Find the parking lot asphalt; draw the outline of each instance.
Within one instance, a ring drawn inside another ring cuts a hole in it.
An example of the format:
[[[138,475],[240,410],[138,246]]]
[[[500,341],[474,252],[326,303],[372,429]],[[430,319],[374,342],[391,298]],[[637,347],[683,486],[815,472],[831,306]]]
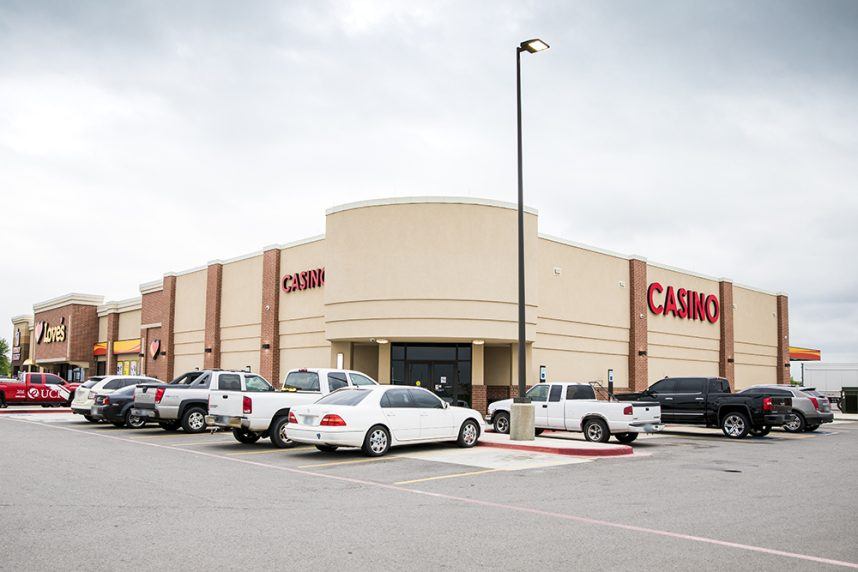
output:
[[[252,446],[239,445],[229,434],[170,434],[154,427],[135,431],[82,422],[68,414],[0,415],[0,485],[4,490],[0,504],[0,570],[143,569],[183,566],[236,570],[280,568],[323,569],[442,569],[471,570],[495,568],[718,570],[725,569],[792,570],[858,568],[858,546],[853,539],[858,517],[858,422],[836,423],[813,434],[789,435],[774,430],[768,437],[731,441],[714,431],[670,427],[667,433],[637,440],[633,457],[590,459],[479,447],[467,451],[444,445],[393,449],[388,458],[368,459],[356,451],[319,452],[312,448],[274,449],[266,439]]]

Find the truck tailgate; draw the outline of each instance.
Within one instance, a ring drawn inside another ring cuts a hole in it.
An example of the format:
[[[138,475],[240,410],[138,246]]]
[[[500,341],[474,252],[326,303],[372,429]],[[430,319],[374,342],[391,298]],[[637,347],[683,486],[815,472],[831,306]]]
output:
[[[659,403],[655,402],[633,402],[632,404],[634,421],[649,421],[657,423],[661,423],[661,408]]]
[[[216,390],[209,393],[209,414],[221,416],[239,417],[243,415],[243,393],[236,391],[228,391]]]
[[[157,386],[151,385],[139,385],[135,388],[134,395],[134,407],[141,409],[154,409],[155,407],[156,392]]]

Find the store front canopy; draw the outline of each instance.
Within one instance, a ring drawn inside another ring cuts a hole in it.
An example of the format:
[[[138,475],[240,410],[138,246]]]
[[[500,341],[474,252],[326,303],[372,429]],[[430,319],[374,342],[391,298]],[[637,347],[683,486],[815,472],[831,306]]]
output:
[[[821,361],[821,350],[797,347],[790,346],[789,349],[789,353],[790,361]]]

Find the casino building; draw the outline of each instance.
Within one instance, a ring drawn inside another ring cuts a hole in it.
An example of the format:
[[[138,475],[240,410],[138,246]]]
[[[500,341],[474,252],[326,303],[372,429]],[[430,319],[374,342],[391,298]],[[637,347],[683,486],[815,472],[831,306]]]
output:
[[[106,303],[101,296],[70,294],[33,305],[33,314],[14,317],[13,368],[56,372],[71,380],[106,372],[141,373],[167,380],[192,368],[250,368],[277,384],[292,367],[344,367],[361,370],[383,383],[422,385],[449,399],[485,410],[487,402],[516,395],[517,358],[516,211],[514,205],[472,198],[395,198],[342,205],[326,211],[326,235],[266,247],[260,251],[163,276],[140,285],[139,297]],[[528,209],[525,215],[526,295],[526,349],[528,385],[546,379],[598,382],[607,387],[610,370],[616,390],[640,390],[664,376],[726,376],[736,389],[757,383],[789,383],[788,297],[653,262],[639,256],[615,253],[538,233],[538,212]]]

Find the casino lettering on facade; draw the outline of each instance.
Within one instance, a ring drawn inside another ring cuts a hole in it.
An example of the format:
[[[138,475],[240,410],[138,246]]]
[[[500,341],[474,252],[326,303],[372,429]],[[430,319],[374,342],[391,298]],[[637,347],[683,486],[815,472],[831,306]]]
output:
[[[325,267],[308,270],[285,275],[282,279],[282,288],[285,293],[290,293],[296,291],[301,291],[323,286],[325,282]]]
[[[676,289],[672,286],[663,287],[659,282],[652,282],[647,289],[647,302],[650,310],[653,314],[666,316],[671,315],[678,318],[692,320],[707,321],[714,324],[718,321],[720,314],[720,304],[717,296],[694,291],[683,288]]]

